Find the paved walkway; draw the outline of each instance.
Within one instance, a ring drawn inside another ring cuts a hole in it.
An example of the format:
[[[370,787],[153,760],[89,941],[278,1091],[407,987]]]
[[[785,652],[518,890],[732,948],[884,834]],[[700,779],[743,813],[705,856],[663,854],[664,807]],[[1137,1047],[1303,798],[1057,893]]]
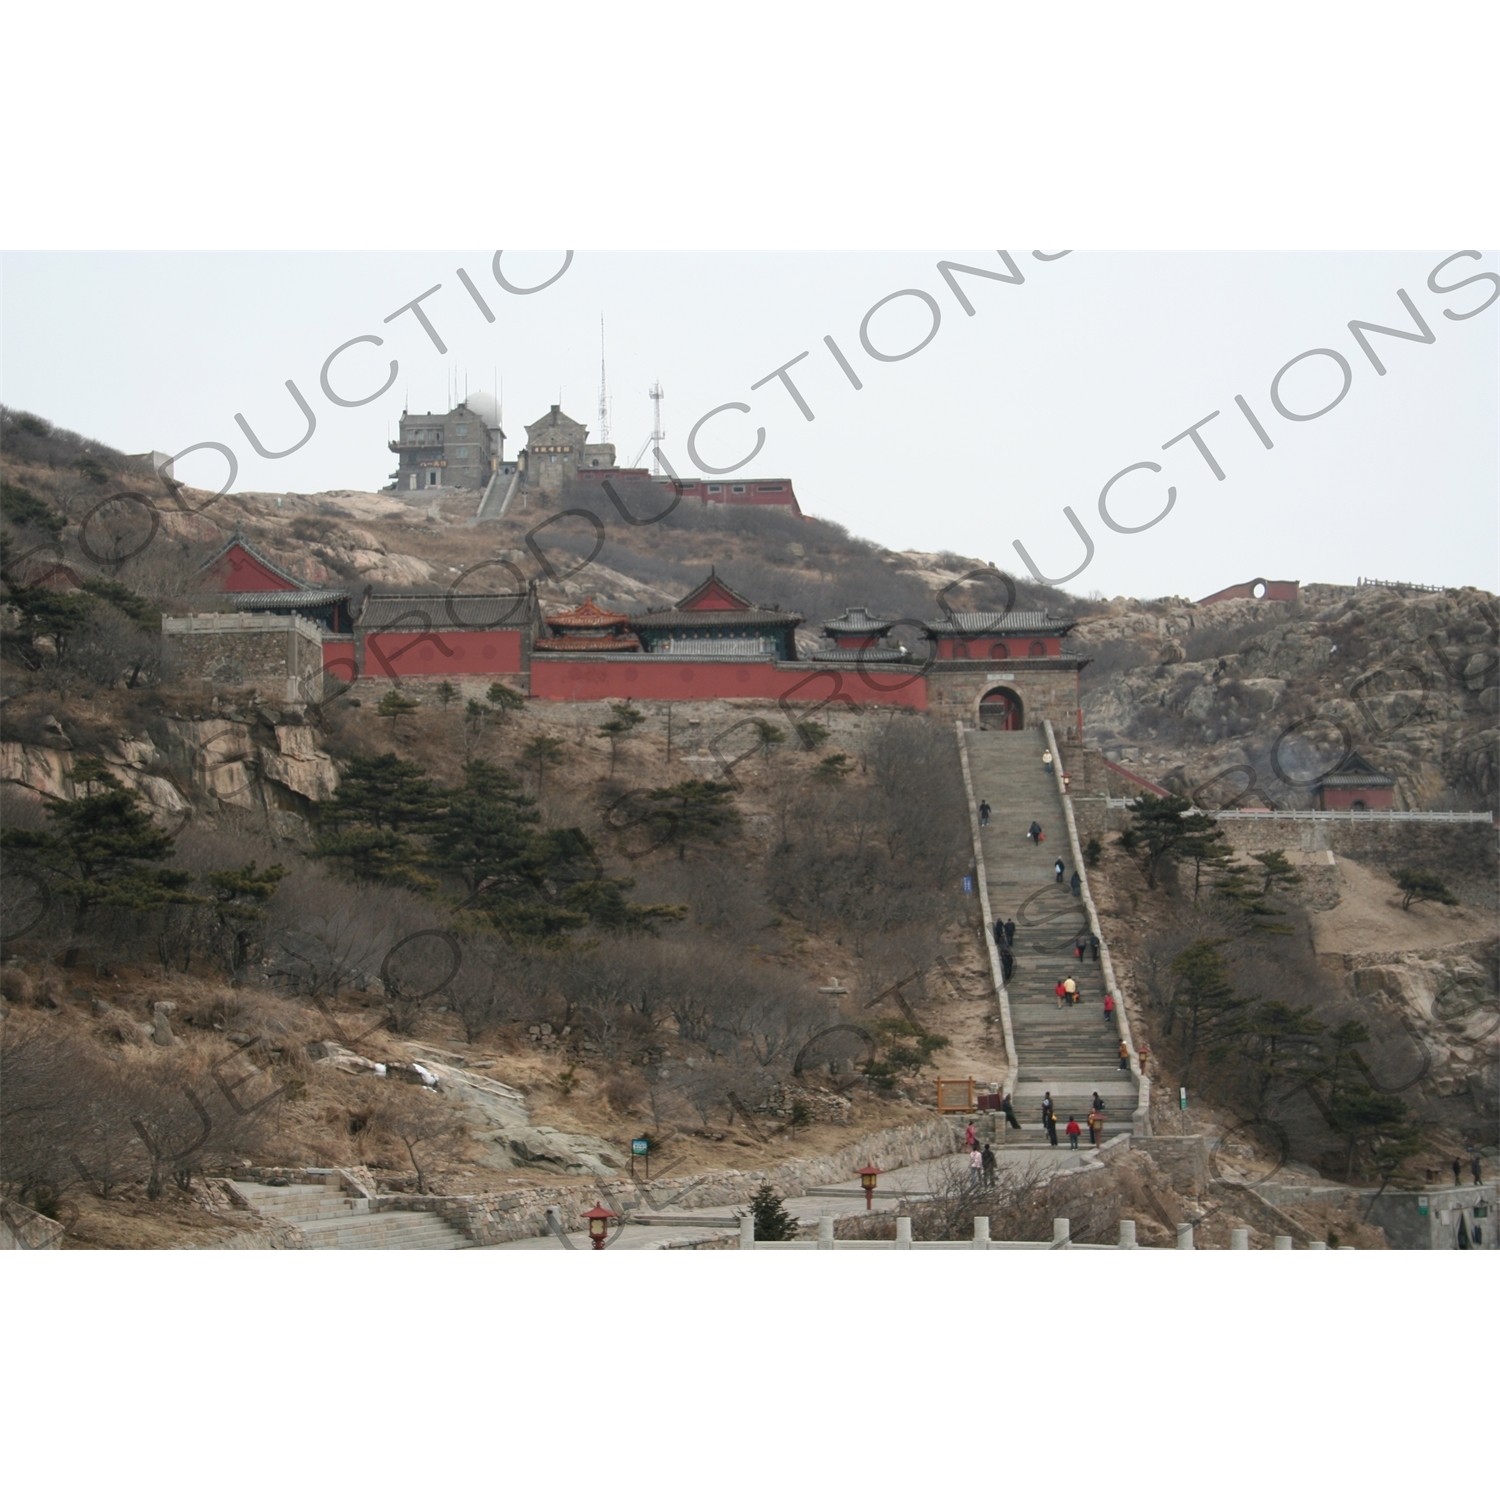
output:
[[[651,1209],[641,1201],[637,1211],[658,1221],[651,1224],[627,1224],[608,1248],[617,1249],[665,1249],[738,1238],[737,1218],[749,1208],[747,1203],[694,1209]],[[875,1208],[895,1206],[891,1192],[930,1192],[950,1170],[967,1171],[967,1155],[961,1152],[881,1173]],[[784,1201],[783,1208],[813,1230],[822,1215],[848,1216],[863,1210],[863,1193],[857,1178]],[[1016,1170],[1033,1160],[1042,1163],[1050,1173],[1078,1169],[1098,1154],[1086,1146],[1075,1153],[1063,1145],[1055,1149],[1025,1146],[998,1151],[998,1171]],[[482,1248],[494,1250],[561,1250],[565,1248],[554,1235],[545,1235]],[[564,1224],[576,1248],[588,1250],[590,1246],[585,1226]],[[715,1225],[704,1224],[705,1220],[722,1221]],[[666,1221],[677,1219],[681,1227]]]

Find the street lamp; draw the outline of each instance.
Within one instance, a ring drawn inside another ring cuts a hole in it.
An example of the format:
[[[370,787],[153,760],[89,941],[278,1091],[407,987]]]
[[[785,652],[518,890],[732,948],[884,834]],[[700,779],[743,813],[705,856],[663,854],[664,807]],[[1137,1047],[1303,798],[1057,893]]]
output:
[[[605,1208],[596,1200],[596,1206],[582,1215],[587,1219],[589,1235],[593,1250],[602,1250],[608,1231],[608,1221],[619,1217],[612,1211]]]
[[[872,1207],[872,1198],[880,1170],[868,1163],[859,1173],[861,1186],[865,1193],[868,1212]]]

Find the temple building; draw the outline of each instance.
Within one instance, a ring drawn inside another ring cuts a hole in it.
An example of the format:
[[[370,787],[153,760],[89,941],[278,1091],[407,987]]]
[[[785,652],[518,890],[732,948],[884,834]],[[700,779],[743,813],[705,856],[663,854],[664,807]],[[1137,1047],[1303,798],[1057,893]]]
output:
[[[831,645],[812,651],[810,660],[857,665],[884,663],[899,663],[910,659],[910,654],[898,645],[891,644],[886,638],[896,620],[871,616],[864,605],[848,607],[840,617],[822,622],[822,630],[830,639]]]
[[[670,609],[650,611],[631,618],[631,628],[649,653],[681,657],[765,659],[785,661],[796,660],[795,628],[802,623],[802,615],[757,605],[720,580],[712,569],[709,577]]]
[[[1088,658],[1063,649],[1076,622],[1040,611],[954,613],[922,625],[926,649],[908,649],[890,639],[899,621],[856,604],[820,624],[828,643],[799,658],[796,635],[802,614],[754,602],[712,571],[676,604],[631,615],[605,609],[591,599],[543,617],[535,586],[507,594],[367,592],[357,612],[346,589],[312,589],[236,533],[200,570],[218,597],[241,612],[232,619],[201,615],[164,623],[164,631],[178,636],[184,674],[215,680],[231,666],[267,683],[298,680],[287,696],[317,702],[331,691],[329,679],[435,689],[444,681],[503,681],[537,700],[736,701],[790,705],[902,708],[989,730],[1017,730],[1049,718],[1062,734],[1081,727],[1079,675]],[[1322,782],[1323,806],[1390,806],[1393,781],[1354,757]],[[315,659],[321,642],[321,680],[302,682]]]
[[[928,698],[932,711],[971,723],[976,715],[980,729],[1019,730],[1045,718],[1082,729],[1079,675],[1089,659],[1064,650],[1064,640],[1078,622],[1042,611],[1007,611],[999,612],[951,612],[943,619],[923,624],[932,659],[928,675]]]
[[[1346,810],[1360,811],[1392,808],[1394,804],[1395,779],[1373,767],[1363,756],[1351,750],[1332,772],[1324,775],[1313,784],[1316,807],[1321,810]]]
[[[198,569],[201,593],[217,596],[228,595],[236,611],[299,615],[329,634],[348,635],[353,629],[349,589],[312,587],[274,562],[237,531],[227,543]]]
[[[554,632],[552,636],[538,638],[533,645],[536,650],[574,652],[640,652],[641,640],[627,628],[630,622],[630,616],[602,610],[589,596],[581,606],[569,611],[544,617],[544,624]]]

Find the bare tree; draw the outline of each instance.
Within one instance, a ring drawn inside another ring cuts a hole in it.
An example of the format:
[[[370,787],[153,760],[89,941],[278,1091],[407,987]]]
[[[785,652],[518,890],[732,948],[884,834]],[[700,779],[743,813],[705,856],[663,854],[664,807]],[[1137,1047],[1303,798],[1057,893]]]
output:
[[[427,1173],[437,1164],[452,1160],[459,1152],[467,1133],[465,1127],[450,1108],[427,1089],[414,1086],[394,1086],[377,1113],[378,1124],[401,1143],[416,1175],[418,1194],[428,1191]]]

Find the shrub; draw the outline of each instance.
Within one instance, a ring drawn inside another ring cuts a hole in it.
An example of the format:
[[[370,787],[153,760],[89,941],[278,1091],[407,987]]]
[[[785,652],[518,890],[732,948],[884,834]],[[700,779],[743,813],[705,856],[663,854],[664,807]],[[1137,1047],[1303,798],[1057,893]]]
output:
[[[754,1219],[756,1240],[761,1241],[789,1241],[796,1238],[798,1227],[797,1219],[783,1209],[783,1200],[767,1185],[759,1189],[751,1200],[751,1211]]]

